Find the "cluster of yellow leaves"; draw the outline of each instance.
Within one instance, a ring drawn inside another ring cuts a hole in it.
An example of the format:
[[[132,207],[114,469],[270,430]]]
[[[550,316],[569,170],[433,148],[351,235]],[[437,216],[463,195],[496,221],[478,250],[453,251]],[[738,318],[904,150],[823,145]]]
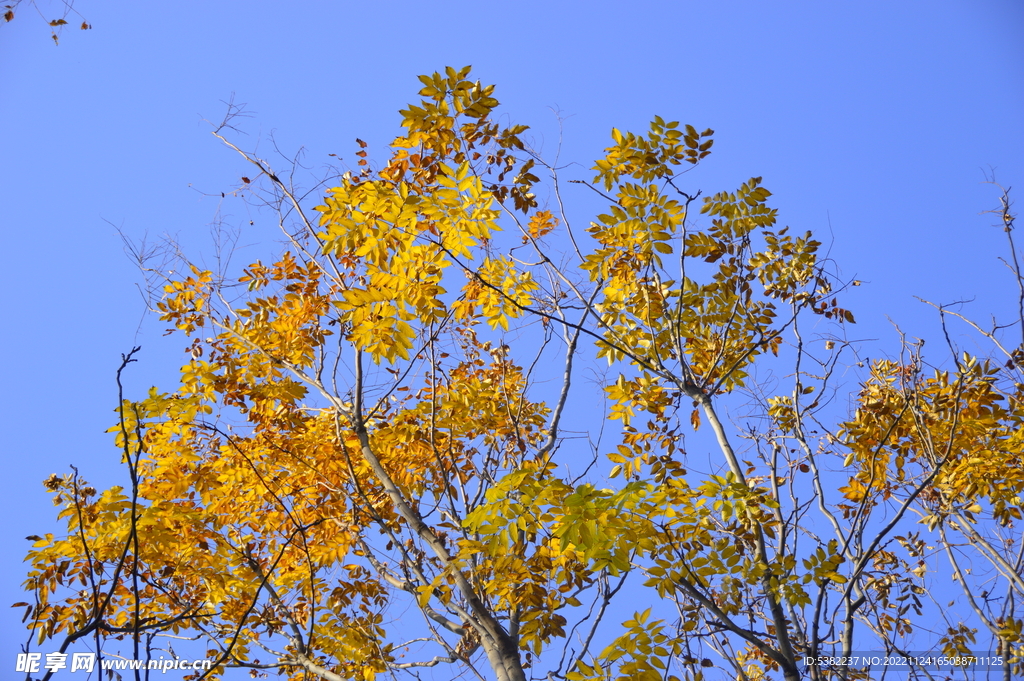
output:
[[[189,627],[188,617],[242,628],[246,640],[259,640],[286,626],[280,608],[288,607],[292,618],[317,619],[318,653],[336,661],[338,673],[382,672],[392,659],[381,617],[388,600],[386,588],[352,559],[374,518],[400,531],[394,510],[357,452],[359,443],[351,433],[340,431],[336,412],[305,414],[294,405],[294,395],[281,410],[282,397],[245,389],[216,366],[206,377],[245,395],[252,433],[205,427],[198,415],[212,409],[197,396],[152,394],[144,403],[126,403],[125,428],[116,429],[119,444],[140,445],[145,452],[139,467],[139,501],[136,511],[119,487],[90,500],[71,492],[69,480],[52,485],[69,525],[66,539],[40,541],[29,557],[33,565],[28,584],[40,598],[33,617],[40,639],[86,626],[93,604],[92,586],[114,589],[106,620],[109,626],[130,630],[135,597],[143,603],[141,615],[148,622],[165,622],[171,630]],[[481,461],[493,454],[517,459],[526,446],[535,446],[545,414],[543,407],[520,401],[524,382],[520,369],[503,360],[488,364],[480,360],[453,367],[447,382],[425,387],[407,407],[396,405],[378,415],[370,440],[395,481],[415,499],[425,495],[440,498],[472,480]],[[248,610],[265,575],[276,593],[293,594],[289,602],[252,613]],[[51,603],[50,594],[74,581],[90,588],[59,603]],[[127,577],[132,568],[144,575],[144,588],[135,594]],[[344,566],[350,578],[309,577]],[[112,566],[129,553],[128,565],[112,576]],[[142,553],[135,556],[129,533],[137,533]],[[233,649],[234,659],[247,660],[245,646]],[[517,403],[516,415],[503,406]],[[437,457],[438,450],[447,452],[444,463]],[[544,632],[545,640],[561,630]]]
[[[713,130],[709,129],[699,133],[690,124],[680,131],[678,122],[666,122],[657,115],[650,125],[650,133],[645,137],[612,129],[612,135],[615,145],[608,148],[606,157],[597,161],[595,169],[599,171],[598,178],[608,190],[623,176],[628,175],[644,183],[672,176],[676,173],[671,167],[686,162],[693,164],[708,155],[713,144]]]
[[[567,681],[586,681],[612,678],[606,665],[618,665],[618,678],[644,681],[679,681],[679,676],[669,673],[667,662],[670,655],[678,655],[682,650],[682,645],[678,638],[664,632],[667,628],[663,620],[648,621],[652,612],[650,608],[636,614],[621,625],[627,630],[611,643],[591,665],[580,661],[577,665],[577,670],[566,674]]]
[[[530,272],[519,270],[511,259],[504,257],[498,258],[487,258],[473,275],[473,280],[465,289],[465,295],[456,306],[456,319],[467,320],[476,317],[479,312],[491,327],[508,330],[510,319],[521,317],[533,302],[533,293],[539,289]]]
[[[854,419],[844,424],[845,442],[849,452],[844,463],[856,471],[842,490],[850,501],[877,503],[876,496],[885,499],[918,484],[925,476],[935,473],[926,497],[933,512],[927,523],[933,527],[954,508],[964,508],[968,514],[980,512],[979,500],[988,502],[992,516],[1003,525],[1021,519],[1021,506],[1024,495],[1024,439],[1020,425],[1024,422],[1024,395],[1019,384],[1007,386],[999,380],[999,367],[964,354],[955,373],[939,371],[925,377],[917,367],[883,359],[873,363],[871,377],[863,389]]]
[[[537,205],[531,189],[537,178],[529,172],[534,164],[532,158],[523,163],[510,151],[525,148],[519,137],[528,127],[519,125],[503,128],[490,119],[490,114],[499,103],[493,96],[494,86],[468,80],[469,66],[459,70],[448,67],[445,72],[419,77],[425,87],[418,93],[427,99],[400,112],[409,134],[394,141],[395,151],[387,166],[379,173],[382,178],[397,183],[407,179],[416,189],[429,187],[444,170],[443,163],[447,160],[459,165],[484,161],[479,175],[493,178],[487,189],[501,203],[511,196],[516,210],[529,210]],[[502,184],[508,174],[514,175],[511,185]]]
[[[686,225],[690,202],[697,199],[677,190],[678,200],[665,193],[675,185],[620,182],[620,175],[650,181],[666,176],[667,166],[657,159],[676,158],[675,137],[655,135],[641,145],[647,165],[623,161],[623,146],[640,144],[636,139],[613,134],[619,142],[597,166],[600,173],[595,180],[614,190],[615,203],[588,230],[598,244],[580,266],[601,288],[601,296],[595,303],[605,340],[598,352],[612,362],[628,359],[640,368],[678,376],[672,364],[685,358],[695,383],[710,393],[727,392],[744,385],[748,365],[767,348],[777,355],[782,330],[799,308],[840,321],[853,322],[853,315],[830,299],[831,284],[819,269],[815,253],[820,244],[808,235],[796,239],[787,234],[788,227],[773,233],[777,212],[765,204],[771,193],[761,186],[761,178],[752,178],[735,192],[722,192],[705,199],[700,210],[713,218],[705,230]],[[662,258],[680,249],[678,273],[671,274]],[[705,282],[695,276],[709,268],[685,265],[689,258],[715,266]],[[781,320],[777,300],[793,308]],[[750,284],[760,282],[759,292]],[[673,133],[675,124],[665,124]]]

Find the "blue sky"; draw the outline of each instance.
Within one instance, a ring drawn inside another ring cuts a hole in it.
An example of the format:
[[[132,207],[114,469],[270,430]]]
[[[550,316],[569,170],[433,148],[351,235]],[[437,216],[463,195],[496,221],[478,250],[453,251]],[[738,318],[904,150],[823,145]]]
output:
[[[704,192],[732,189],[753,175],[762,175],[784,224],[819,234],[844,274],[866,282],[845,299],[859,321],[852,335],[880,340],[876,353],[895,352],[894,320],[911,336],[936,337],[936,317],[913,296],[941,302],[970,299],[976,317],[1008,311],[1014,290],[1001,263],[1006,237],[985,210],[996,207],[999,191],[983,183],[987,172],[1024,192],[1024,4],[1015,1],[822,3],[818,2],[357,3],[240,1],[155,3],[76,0],[93,30],[66,30],[56,48],[44,23],[24,4],[14,22],[0,27],[0,165],[4,180],[0,216],[5,238],[2,424],[6,484],[0,526],[0,603],[20,600],[25,536],[54,530],[54,511],[39,481],[74,464],[96,485],[119,482],[118,457],[103,431],[113,423],[119,355],[137,344],[144,349],[127,382],[136,395],[151,383],[171,387],[186,343],[143,314],[138,273],[123,252],[118,229],[131,236],[174,234],[187,246],[202,250],[212,221],[245,226],[252,217],[241,203],[220,202],[250,170],[208,133],[232,96],[248,106],[240,143],[272,155],[271,138],[289,156],[302,147],[315,174],[337,155],[353,165],[357,135],[378,158],[398,129],[397,110],[416,96],[418,74],[472,63],[477,78],[498,84],[497,96],[510,120],[533,126],[535,145],[547,155],[557,150],[562,117],[562,162],[577,161],[576,174],[585,179],[613,127],[641,131],[654,115],[717,130],[714,152],[699,172]],[[0,607],[0,669],[9,664],[23,636],[18,612]],[[273,225],[259,221],[242,234],[240,259],[258,257]],[[56,13],[57,2],[40,1],[44,13]]]

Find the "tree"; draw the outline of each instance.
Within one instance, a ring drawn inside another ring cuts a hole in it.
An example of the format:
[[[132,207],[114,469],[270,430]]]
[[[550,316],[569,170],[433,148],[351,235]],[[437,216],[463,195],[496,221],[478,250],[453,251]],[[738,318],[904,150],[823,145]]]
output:
[[[177,389],[120,402],[114,434],[130,484],[98,492],[74,472],[46,480],[68,531],[38,539],[29,555],[27,621],[38,642],[90,640],[99,653],[126,637],[140,659],[167,634],[203,640],[216,666],[188,678],[218,678],[230,667],[273,671],[292,679],[367,679],[443,665],[445,678],[666,679],[741,678],[872,678],[855,651],[971,653],[982,629],[1003,679],[1021,671],[1022,383],[1023,349],[1005,327],[974,330],[1006,356],[998,362],[957,352],[948,371],[929,368],[919,344],[904,343],[898,358],[875,361],[853,392],[838,377],[854,351],[843,331],[855,318],[836,298],[849,285],[832,276],[813,236],[779,228],[760,177],[706,198],[678,173],[709,155],[714,132],[655,118],[645,135],[612,131],[613,142],[579,190],[609,205],[581,231],[563,208],[560,172],[526,147],[523,125],[499,125],[493,87],[469,80],[469,67],[420,77],[422,101],[401,111],[403,128],[385,165],[372,171],[361,141],[359,167],[338,177],[312,215],[294,186],[261,159],[216,134],[255,168],[245,187],[262,187],[280,215],[288,250],[235,276],[187,264],[185,276],[166,278],[156,310],[192,343]],[[956,580],[966,612],[933,601],[932,578]],[[588,416],[582,366],[600,379],[606,413]],[[914,678],[960,672],[911,659]],[[1002,216],[1014,258],[1013,219],[1005,194]],[[620,623],[624,598],[644,606]],[[534,192],[546,185],[552,205],[542,209]],[[966,316],[939,305],[943,321]],[[1013,263],[1024,310],[1024,278]],[[714,447],[708,462],[692,451]]]

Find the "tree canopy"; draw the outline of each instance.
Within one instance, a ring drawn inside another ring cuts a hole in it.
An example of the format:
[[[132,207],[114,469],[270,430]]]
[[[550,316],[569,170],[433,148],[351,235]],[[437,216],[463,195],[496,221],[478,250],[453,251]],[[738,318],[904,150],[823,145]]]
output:
[[[293,679],[362,680],[439,670],[441,678],[529,679],[876,679],[855,651],[895,656],[922,650],[955,659],[984,651],[1000,658],[989,667],[1004,679],[1023,673],[1021,508],[1024,485],[1024,325],[970,326],[991,355],[965,354],[950,341],[933,361],[912,341],[865,367],[865,380],[853,384],[845,370],[858,361],[845,329],[856,320],[839,298],[848,289],[812,234],[781,227],[760,176],[726,191],[704,192],[693,168],[712,151],[714,132],[655,117],[644,133],[616,131],[590,176],[570,178],[528,147],[527,126],[501,123],[493,86],[472,80],[467,67],[421,77],[420,101],[401,111],[403,131],[378,167],[360,140],[357,167],[337,177],[312,211],[287,175],[215,132],[253,165],[244,187],[257,188],[279,212],[286,248],[233,274],[186,263],[182,277],[149,267],[149,277],[164,277],[155,310],[191,343],[179,386],[121,402],[112,432],[126,469],[126,485],[98,492],[75,471],[46,480],[66,529],[38,538],[29,554],[26,619],[37,645],[53,638],[62,651],[87,642],[101,653],[124,639],[140,659],[169,635],[199,639],[216,665],[189,678],[220,678],[236,668]],[[941,678],[957,669],[911,658],[911,674]],[[604,202],[600,213],[580,227],[570,200]],[[1004,196],[1003,220],[1023,301],[1009,202]],[[943,322],[974,324],[957,310],[939,306]]]

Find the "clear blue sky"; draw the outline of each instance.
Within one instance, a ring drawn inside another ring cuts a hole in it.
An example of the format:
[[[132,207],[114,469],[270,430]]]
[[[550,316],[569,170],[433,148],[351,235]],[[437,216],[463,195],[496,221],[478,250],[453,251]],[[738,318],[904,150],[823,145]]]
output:
[[[25,536],[55,530],[54,511],[39,481],[74,464],[96,485],[119,482],[118,456],[103,431],[113,423],[116,395],[113,374],[121,353],[140,343],[144,349],[128,380],[135,395],[151,383],[171,387],[186,343],[143,315],[136,270],[123,253],[117,228],[131,235],[170,233],[199,248],[220,207],[220,191],[231,191],[249,171],[238,157],[218,144],[204,119],[220,120],[231,93],[251,111],[241,143],[270,155],[270,133],[287,154],[305,146],[307,163],[317,169],[335,152],[350,162],[357,135],[378,152],[397,133],[397,109],[415,97],[417,74],[471,63],[478,78],[498,84],[497,96],[512,120],[534,126],[537,146],[552,154],[558,142],[555,108],[565,118],[562,159],[579,161],[583,179],[614,127],[641,131],[653,115],[717,130],[715,150],[700,172],[704,191],[731,190],[751,176],[762,175],[785,224],[821,235],[845,274],[866,282],[846,300],[860,321],[853,335],[880,339],[878,353],[896,350],[890,317],[911,335],[935,336],[935,317],[912,296],[943,302],[972,298],[975,316],[1009,309],[1012,282],[999,263],[1005,236],[985,210],[997,206],[998,191],[982,183],[990,169],[1024,201],[1024,4],[1016,0],[957,2],[533,2],[497,3],[188,1],[175,3],[75,0],[93,30],[66,29],[58,48],[30,6],[0,30],[0,154],[4,264],[2,451],[6,474],[0,530],[0,669],[11,669],[18,643],[25,639],[17,611],[2,604],[21,600]],[[250,217],[238,203],[223,207],[227,223],[247,225]],[[257,243],[268,233],[258,226],[241,244]],[[41,0],[43,10],[55,12],[59,3]]]

